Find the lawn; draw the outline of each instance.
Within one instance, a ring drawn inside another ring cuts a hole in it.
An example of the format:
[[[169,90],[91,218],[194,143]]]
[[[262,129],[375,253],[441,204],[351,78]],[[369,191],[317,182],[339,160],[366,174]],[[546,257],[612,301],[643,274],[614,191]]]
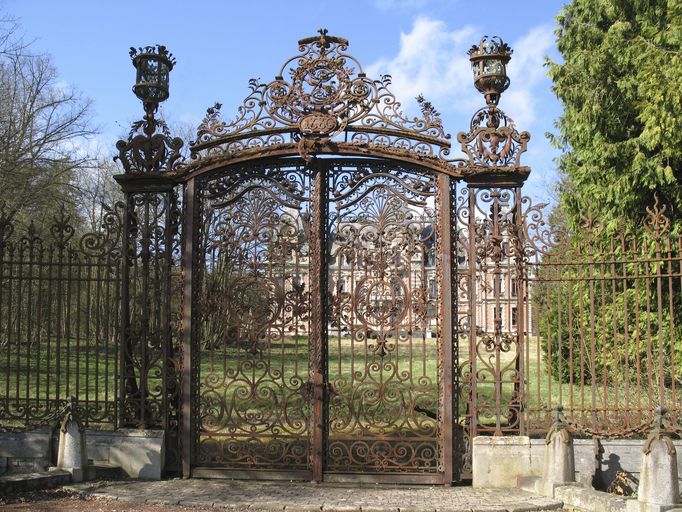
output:
[[[330,431],[341,436],[362,432],[366,435],[433,435],[438,401],[438,339],[417,335],[398,341],[389,337],[383,347],[376,339],[353,340],[349,337],[329,335],[327,363],[330,398]],[[201,349],[200,380],[203,417],[207,428],[217,433],[221,429],[251,433],[260,428],[271,430],[276,427],[299,434],[307,429],[309,391],[308,376],[309,343],[306,335],[272,337],[269,342],[217,345]],[[47,404],[74,394],[89,407],[100,409],[114,404],[118,395],[119,355],[115,341],[94,343],[79,337],[31,345],[0,345],[0,402],[5,412],[0,426],[18,426],[27,415],[53,414]],[[592,421],[615,409],[621,414],[655,407],[660,397],[654,391],[636,385],[638,376],[633,374],[626,386],[625,375],[612,376],[613,381],[584,382],[562,383],[548,374],[537,337],[528,337],[525,353],[525,403],[528,411],[544,411],[562,402],[569,412],[574,408],[581,421]],[[511,400],[514,390],[513,353],[488,354],[479,347],[477,392],[479,404],[495,404],[494,368],[508,368],[500,387],[502,408]],[[469,357],[468,337],[462,336],[459,341],[458,362],[466,368]],[[483,424],[494,422],[495,418],[484,406],[479,419]],[[680,403],[680,390],[667,390],[669,403]],[[159,386],[160,379],[150,379],[150,390]],[[463,413],[466,409],[462,403],[459,410]]]

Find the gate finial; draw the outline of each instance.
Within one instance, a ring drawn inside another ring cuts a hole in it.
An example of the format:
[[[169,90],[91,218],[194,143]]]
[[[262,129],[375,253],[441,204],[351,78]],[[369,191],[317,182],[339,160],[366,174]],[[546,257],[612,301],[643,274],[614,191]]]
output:
[[[491,183],[512,186],[521,184],[528,176],[530,169],[521,165],[521,155],[525,152],[530,135],[527,131],[519,132],[511,118],[498,108],[500,96],[510,86],[510,80],[505,69],[513,52],[510,46],[497,36],[493,37],[484,36],[477,45],[473,45],[468,52],[471,63],[476,89],[484,95],[487,106],[477,111],[472,118],[468,132],[460,132],[457,137],[463,151],[469,159],[462,169],[469,185],[486,187]]]
[[[142,101],[145,112],[143,119],[133,123],[127,140],[119,140],[116,144],[119,153],[113,160],[120,159],[126,173],[148,173],[172,170],[175,163],[181,156],[179,152],[184,143],[179,137],[171,138],[166,123],[162,120],[154,118],[159,105],[169,97],[169,75],[176,62],[171,53],[162,45],[130,48],[130,56],[137,72],[136,81],[133,90],[136,96]]]
[[[474,85],[484,96],[488,107],[493,108],[497,106],[500,96],[510,86],[510,80],[506,72],[506,65],[510,60],[513,50],[497,36],[492,37],[484,36],[477,45],[473,45],[468,52],[474,76]]]

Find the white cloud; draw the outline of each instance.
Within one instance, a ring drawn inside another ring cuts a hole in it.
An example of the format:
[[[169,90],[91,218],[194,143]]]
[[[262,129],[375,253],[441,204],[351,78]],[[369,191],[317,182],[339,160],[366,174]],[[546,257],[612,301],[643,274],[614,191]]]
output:
[[[537,117],[537,110],[538,86],[547,80],[544,65],[545,57],[553,46],[554,39],[552,27],[544,25],[532,29],[524,36],[513,44],[514,52],[511,62],[508,66],[508,73],[512,84],[507,92],[502,96],[504,104],[500,106],[513,118],[521,129],[530,129]]]
[[[391,74],[393,81],[392,90],[398,99],[402,101],[406,111],[415,111],[414,97],[421,93],[429,100],[447,117],[447,113],[469,116],[484,104],[481,96],[473,87],[467,51],[480,37],[478,29],[469,25],[451,31],[443,21],[421,16],[417,18],[410,33],[401,33],[400,51],[392,58],[383,58],[367,67],[368,76],[376,77],[380,74]],[[517,126],[523,130],[531,129],[537,117],[537,87],[545,80],[544,57],[552,47],[553,41],[552,27],[541,26],[531,29],[525,36],[511,44],[515,51],[508,70],[513,85],[503,96],[501,106],[516,122]]]
[[[475,29],[469,26],[453,31],[448,31],[444,22],[420,16],[415,22],[410,33],[401,33],[401,41],[399,53],[393,59],[381,59],[367,67],[368,76],[377,76],[381,74],[391,74],[392,81],[391,89],[399,100],[406,102],[413,100],[419,93],[423,94],[438,107],[441,103],[454,102],[456,107],[464,108],[471,105],[476,96],[471,86],[469,62],[465,50],[475,37]]]

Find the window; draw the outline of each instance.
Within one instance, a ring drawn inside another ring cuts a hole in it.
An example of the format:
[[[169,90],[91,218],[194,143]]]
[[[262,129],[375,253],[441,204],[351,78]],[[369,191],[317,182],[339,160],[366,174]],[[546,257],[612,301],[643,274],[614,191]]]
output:
[[[511,296],[513,297],[517,297],[517,293],[518,293],[517,289],[518,285],[515,276],[511,276]]]
[[[517,307],[512,307],[511,312],[511,323],[512,327],[516,327],[518,323],[518,311]]]

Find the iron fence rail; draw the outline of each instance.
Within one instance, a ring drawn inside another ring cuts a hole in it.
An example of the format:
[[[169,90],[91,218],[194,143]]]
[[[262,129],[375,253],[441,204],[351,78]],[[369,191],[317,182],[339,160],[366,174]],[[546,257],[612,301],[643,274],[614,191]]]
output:
[[[655,408],[661,404],[670,410],[671,429],[680,431],[680,412],[682,397],[682,240],[672,233],[663,209],[657,204],[651,209],[642,231],[604,236],[602,227],[592,222],[582,233],[556,237],[554,243],[538,247],[528,263],[526,284],[530,294],[525,313],[536,330],[529,335],[526,351],[525,396],[530,432],[544,432],[550,423],[549,412],[555,405],[562,404],[567,417],[576,431],[583,434],[607,437],[640,435],[649,429]]]
[[[0,429],[24,429],[56,422],[68,396],[76,397],[81,420],[86,427],[113,428],[116,423],[118,406],[120,279],[119,221],[115,212],[105,210],[104,222],[100,231],[74,236],[76,231],[63,208],[43,238],[31,226],[21,238],[13,238],[14,227],[11,217],[3,212],[0,216],[0,300]]]

